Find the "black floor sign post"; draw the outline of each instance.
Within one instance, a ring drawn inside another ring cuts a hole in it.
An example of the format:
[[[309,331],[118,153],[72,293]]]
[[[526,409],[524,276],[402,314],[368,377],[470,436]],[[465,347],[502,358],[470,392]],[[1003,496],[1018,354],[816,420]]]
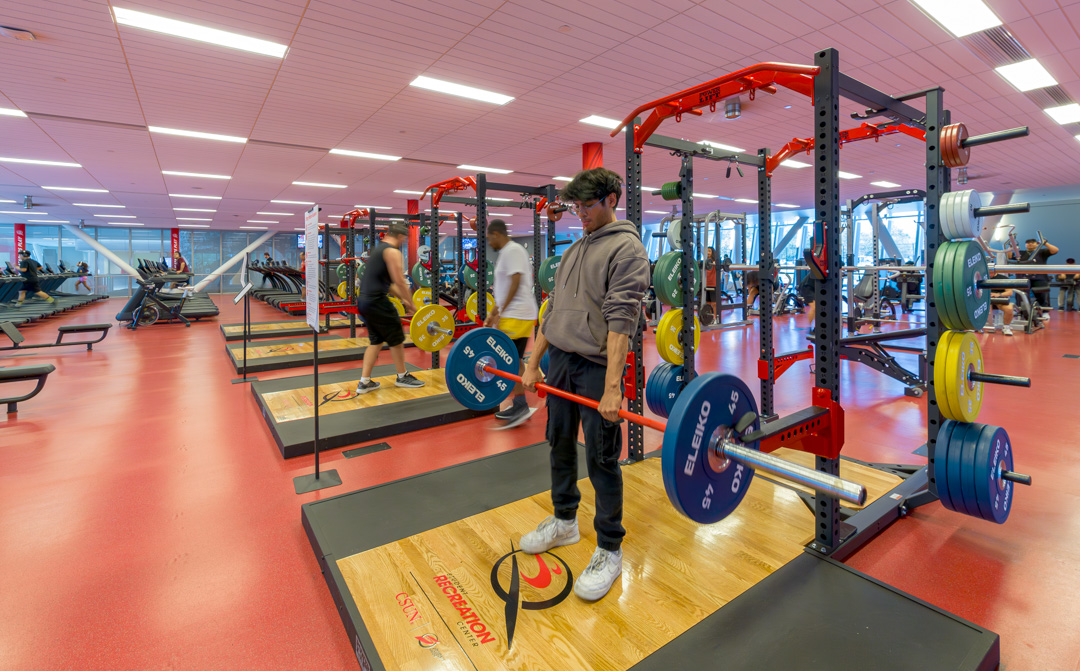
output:
[[[313,384],[312,401],[314,412],[314,445],[315,469],[313,474],[294,477],[295,493],[301,494],[341,485],[342,481],[336,470],[320,471],[319,426],[319,407],[320,403],[319,386],[318,346],[319,338],[319,305],[320,299],[318,277],[319,264],[318,255],[318,206],[314,205],[305,215],[305,286],[306,320],[313,333]],[[325,243],[330,244],[329,235]]]
[[[249,377],[247,363],[247,347],[250,336],[251,323],[250,320],[250,293],[252,286],[248,280],[247,265],[247,260],[245,256],[243,263],[241,274],[241,281],[242,289],[234,299],[234,305],[242,298],[244,302],[243,347],[243,366],[241,369],[241,377],[231,380],[232,384],[236,384],[259,381],[257,377]]]

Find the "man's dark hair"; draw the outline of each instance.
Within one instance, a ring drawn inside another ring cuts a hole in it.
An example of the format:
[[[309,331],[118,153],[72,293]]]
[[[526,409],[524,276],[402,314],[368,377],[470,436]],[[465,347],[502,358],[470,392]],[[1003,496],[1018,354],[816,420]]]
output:
[[[31,256],[31,252],[28,250],[23,249],[25,250],[20,251],[20,255],[22,256],[29,257]]]
[[[388,226],[387,234],[396,236],[408,234],[408,228],[405,223],[397,222],[391,222]]]
[[[1039,241],[1036,239],[1027,239],[1025,242],[1025,244],[1032,243],[1036,243],[1036,245]]]
[[[487,228],[487,234],[498,233],[504,235],[508,235],[508,231],[507,226],[504,220],[497,218],[489,221]]]
[[[1075,264],[1076,262],[1077,261],[1073,258],[1069,258],[1065,260],[1067,264]]]
[[[563,202],[583,202],[596,199],[601,199],[612,193],[616,194],[616,206],[621,196],[623,180],[618,174],[603,167],[580,171],[571,181],[562,188],[559,194]]]

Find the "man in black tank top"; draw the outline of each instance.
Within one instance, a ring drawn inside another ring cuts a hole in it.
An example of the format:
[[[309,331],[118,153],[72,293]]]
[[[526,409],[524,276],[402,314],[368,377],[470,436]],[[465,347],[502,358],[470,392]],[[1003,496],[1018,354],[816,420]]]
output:
[[[422,387],[425,383],[406,372],[404,358],[404,332],[399,314],[389,299],[391,293],[401,300],[409,314],[415,311],[404,276],[402,255],[400,248],[406,239],[408,230],[404,223],[391,222],[384,238],[372,251],[361,278],[357,302],[358,310],[366,325],[370,343],[364,354],[362,376],[357,388],[357,395],[380,389],[380,382],[370,377],[384,343],[389,347],[397,372],[395,386],[410,388]]]

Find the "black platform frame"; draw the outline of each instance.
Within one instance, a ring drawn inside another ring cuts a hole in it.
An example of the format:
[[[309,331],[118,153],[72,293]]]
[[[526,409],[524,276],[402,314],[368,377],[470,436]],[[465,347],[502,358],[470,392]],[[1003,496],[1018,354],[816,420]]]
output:
[[[988,671],[997,667],[1000,656],[998,635],[815,552],[808,550],[631,668],[637,671],[684,669],[802,669],[806,670],[867,669],[882,671],[945,669]],[[304,527],[362,669],[385,669],[336,561],[549,490],[549,447],[541,443],[303,505],[300,513]],[[586,477],[583,459],[579,459],[579,478]],[[485,483],[483,487],[462,487],[469,482]]]
[[[321,415],[319,420],[320,450],[332,449],[375,440],[389,436],[433,427],[477,417],[494,411],[475,411],[464,408],[448,393],[342,412]],[[278,423],[264,401],[262,394],[313,386],[313,375],[304,375],[251,383],[252,393],[283,457],[288,458],[314,453],[314,418],[307,418]],[[357,370],[345,370],[320,374],[320,385],[331,384],[356,379]],[[373,368],[373,377],[395,374],[394,366],[386,365]],[[413,372],[423,370],[407,363],[407,370]]]

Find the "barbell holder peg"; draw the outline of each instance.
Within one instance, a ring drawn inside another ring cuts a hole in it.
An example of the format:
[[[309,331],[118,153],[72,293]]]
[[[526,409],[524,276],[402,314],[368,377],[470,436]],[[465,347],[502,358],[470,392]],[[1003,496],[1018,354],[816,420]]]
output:
[[[1032,479],[1030,475],[1022,474],[1011,471],[1002,471],[1000,475],[1001,479],[1028,486],[1032,485]]]
[[[438,333],[449,336],[454,336],[454,331],[437,326],[433,323],[429,323],[427,326],[429,333]]]
[[[977,287],[985,289],[1030,289],[1030,279],[989,278],[977,282]],[[1022,273],[1022,270],[1009,271],[1012,272]]]
[[[973,213],[975,217],[979,218],[1009,214],[1030,213],[1030,203],[1010,203],[1006,204],[974,208]]]
[[[832,475],[819,472],[760,451],[749,448],[721,436],[710,448],[720,459],[731,459],[749,467],[800,483],[813,489],[819,493],[859,505],[864,505],[867,495],[866,488],[862,485]],[[598,410],[600,402],[541,383],[536,383],[536,391],[556,396]],[[664,422],[635,414],[620,408],[617,416],[631,422],[663,433],[667,427]],[[518,383],[522,382],[520,376],[505,372],[486,364],[481,358],[476,365],[477,377],[481,377],[480,373],[497,376]],[[746,413],[737,424],[742,424],[751,413]]]
[[[970,372],[968,375],[969,380],[976,382],[989,383],[1009,386],[1013,386],[1030,388],[1031,384],[1030,378],[1026,377],[1004,375],[975,372]]]
[[[966,148],[1013,139],[1021,137],[1025,137],[1029,135],[1029,128],[1025,126],[1016,128],[992,132],[980,135],[970,137],[961,142],[961,146]]]

